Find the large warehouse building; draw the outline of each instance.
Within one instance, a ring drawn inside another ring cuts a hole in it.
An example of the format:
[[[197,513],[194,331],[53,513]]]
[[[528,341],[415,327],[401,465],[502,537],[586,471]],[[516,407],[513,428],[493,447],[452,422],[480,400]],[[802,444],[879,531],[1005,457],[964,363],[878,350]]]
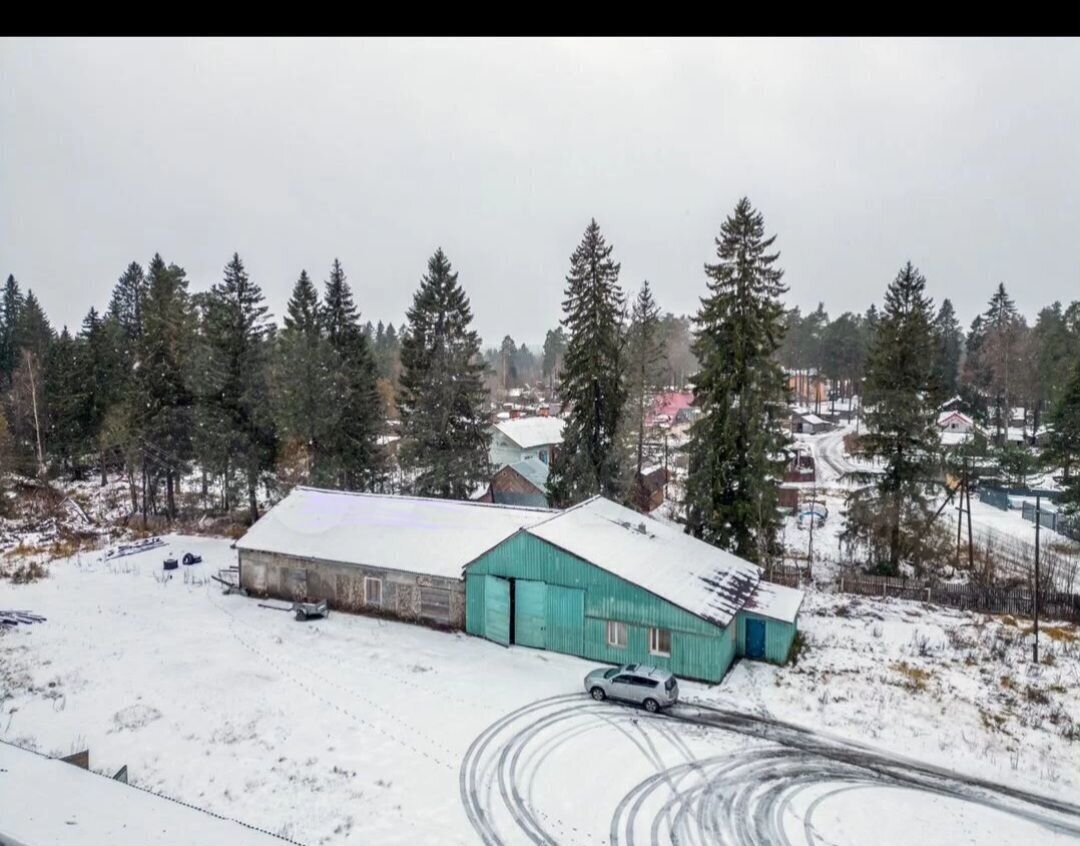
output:
[[[760,568],[656,520],[597,496],[565,511],[296,488],[237,542],[242,584],[252,592],[288,598],[326,599],[335,607],[465,630],[500,644],[545,649],[612,663],[642,662],[667,667],[680,676],[714,682],[721,680],[737,656],[785,663],[796,633],[803,592],[762,581]]]

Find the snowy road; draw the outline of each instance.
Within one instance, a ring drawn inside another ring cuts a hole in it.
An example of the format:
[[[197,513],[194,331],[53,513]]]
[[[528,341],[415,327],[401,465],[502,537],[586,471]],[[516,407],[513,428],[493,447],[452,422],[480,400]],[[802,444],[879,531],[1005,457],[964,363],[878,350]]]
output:
[[[848,473],[859,472],[876,472],[872,466],[854,460],[845,452],[844,437],[855,430],[850,424],[832,431],[805,439],[813,445],[818,462],[818,470],[819,482],[823,484],[840,481],[841,477]]]
[[[684,704],[659,717],[610,703],[596,703],[578,694],[546,698],[513,711],[490,726],[471,744],[459,773],[461,798],[472,826],[485,846],[507,846],[514,843],[561,844],[588,842],[569,816],[537,800],[543,767],[561,751],[569,755],[584,735],[615,727],[624,743],[636,748],[653,771],[619,799],[612,814],[608,841],[612,846],[724,843],[734,846],[804,846],[863,842],[851,820],[884,797],[901,806],[914,797],[933,820],[933,831],[919,832],[919,843],[954,843],[961,834],[976,835],[970,842],[985,842],[978,833],[992,820],[994,843],[1080,843],[1080,807],[882,752],[776,720],[694,703]],[[582,759],[576,786],[562,782],[562,791],[586,793],[598,777],[610,778],[604,757]],[[721,740],[720,754],[702,755],[691,747],[700,745],[703,730]],[[723,750],[733,736],[751,740],[734,749]],[[888,812],[879,804],[873,814]]]

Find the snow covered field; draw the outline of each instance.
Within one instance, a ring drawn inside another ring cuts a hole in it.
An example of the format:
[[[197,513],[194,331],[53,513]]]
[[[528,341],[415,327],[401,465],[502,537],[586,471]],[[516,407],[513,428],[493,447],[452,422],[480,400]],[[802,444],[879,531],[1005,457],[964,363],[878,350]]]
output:
[[[0,636],[0,738],[58,755],[89,746],[93,768],[111,772],[127,763],[132,782],[307,843],[667,843],[671,842],[786,843],[1080,843],[1080,811],[1053,804],[1076,799],[1080,786],[1080,747],[1073,721],[1080,720],[1080,644],[1071,628],[1043,640],[1055,663],[1033,669],[1021,631],[1007,622],[889,603],[810,595],[801,621],[808,643],[796,665],[782,668],[742,661],[719,687],[683,684],[684,704],[664,718],[587,698],[580,686],[588,661],[522,648],[503,648],[476,638],[343,614],[304,624],[253,599],[222,595],[207,575],[235,561],[227,540],[169,537],[170,547],[103,564],[88,558],[53,563],[50,577],[29,585],[0,584],[0,605],[44,613],[48,620]],[[170,552],[200,552],[206,563],[178,570],[164,582],[159,562]],[[979,785],[976,778],[1050,798],[1045,802]]]

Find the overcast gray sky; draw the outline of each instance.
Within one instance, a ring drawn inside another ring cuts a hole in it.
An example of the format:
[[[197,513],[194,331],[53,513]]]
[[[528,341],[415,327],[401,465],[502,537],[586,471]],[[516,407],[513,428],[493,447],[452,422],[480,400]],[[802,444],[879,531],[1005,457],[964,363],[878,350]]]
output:
[[[568,259],[590,217],[596,217],[622,265],[622,286],[632,291],[647,277],[665,311],[695,310],[719,225],[743,193],[761,210],[781,252],[791,302],[808,309],[823,299],[832,316],[876,302],[907,258],[925,272],[933,298],[952,297],[966,326],[1001,279],[1028,315],[1054,299],[1080,299],[1080,43],[1064,40],[0,40],[0,269],[36,291],[54,322],[77,326],[90,305],[105,306],[114,281],[131,259],[145,263],[155,251],[186,268],[194,291],[211,285],[236,249],[279,317],[301,267],[322,281],[334,256],[341,258],[365,318],[400,322],[431,253],[441,244],[458,271],[486,344],[507,334],[534,343],[558,320]]]

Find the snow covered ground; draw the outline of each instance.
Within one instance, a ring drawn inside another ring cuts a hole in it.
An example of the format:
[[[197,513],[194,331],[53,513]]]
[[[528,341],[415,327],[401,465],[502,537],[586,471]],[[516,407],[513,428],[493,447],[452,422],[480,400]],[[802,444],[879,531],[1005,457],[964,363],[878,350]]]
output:
[[[34,610],[49,619],[0,635],[0,738],[53,754],[89,747],[93,767],[112,772],[127,763],[132,782],[307,843],[672,843],[906,844],[915,843],[1059,844],[1080,842],[1080,809],[1062,806],[1080,794],[1080,644],[1076,630],[1064,626],[1043,637],[1053,663],[1032,667],[1022,630],[1010,622],[898,603],[809,595],[801,621],[807,643],[794,667],[740,662],[720,686],[681,685],[685,703],[662,718],[586,697],[580,680],[593,665],[580,659],[343,613],[303,624],[250,598],[223,595],[207,576],[235,560],[227,540],[171,536],[168,547],[103,564],[90,556],[52,563],[50,577],[24,586],[0,581],[0,606]],[[204,555],[204,564],[179,569],[165,581],[160,561],[189,551]],[[0,803],[0,815],[19,812]]]

